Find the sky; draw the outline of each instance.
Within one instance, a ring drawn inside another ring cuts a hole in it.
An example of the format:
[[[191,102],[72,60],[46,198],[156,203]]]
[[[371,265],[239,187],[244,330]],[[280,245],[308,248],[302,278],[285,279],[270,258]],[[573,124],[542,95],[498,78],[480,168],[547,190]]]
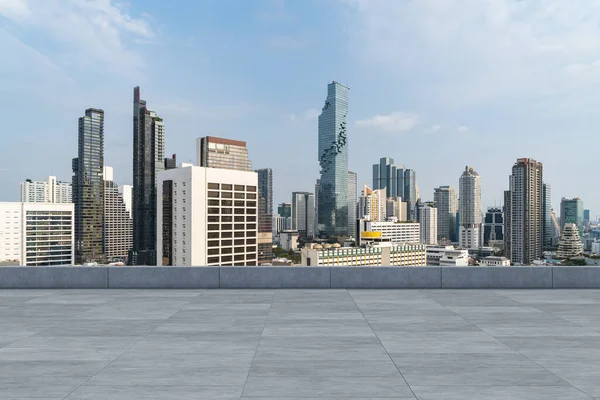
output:
[[[274,202],[291,201],[291,191],[312,191],[319,174],[317,155],[317,118],[326,96],[327,84],[335,80],[350,86],[348,122],[349,169],[358,173],[359,192],[363,183],[372,185],[371,166],[384,156],[415,170],[422,200],[433,200],[433,188],[446,184],[458,188],[458,179],[467,164],[481,174],[483,207],[501,204],[514,160],[526,156],[544,162],[544,181],[552,186],[552,205],[558,212],[561,197],[580,197],[593,216],[600,214],[600,193],[593,177],[600,143],[597,93],[600,89],[600,2],[585,0],[177,0],[0,0],[0,121],[0,201],[19,201],[19,182],[28,179],[41,180],[52,174],[65,181],[71,181],[71,159],[77,156],[77,120],[89,106],[105,110],[105,164],[113,167],[117,184],[132,184],[132,88],[139,85],[149,108],[157,112],[166,122],[166,155],[177,154],[178,162],[195,162],[195,138],[210,135],[246,141],[253,167],[274,169]]]

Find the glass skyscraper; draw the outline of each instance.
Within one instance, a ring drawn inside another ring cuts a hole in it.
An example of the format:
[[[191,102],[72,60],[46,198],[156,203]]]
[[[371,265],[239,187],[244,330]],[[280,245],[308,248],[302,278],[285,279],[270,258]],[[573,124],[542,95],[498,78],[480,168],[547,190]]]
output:
[[[78,157],[73,159],[72,164],[73,173],[72,186],[72,195],[75,212],[75,258],[77,263],[81,263],[102,261],[104,257],[103,246],[104,183],[103,178],[103,147],[104,111],[99,109],[92,108],[85,110],[85,116],[79,118],[78,143]]]
[[[346,121],[348,110],[348,96],[349,88],[335,81],[328,85],[328,92],[326,100],[318,120],[318,157],[321,170],[318,200],[318,233],[325,236],[347,236],[348,230],[348,158],[347,125]]]
[[[566,223],[573,223],[577,226],[580,236],[582,235],[583,231],[584,220],[583,211],[583,203],[581,199],[577,197],[573,198],[562,198],[561,203],[560,228],[562,233]]]
[[[156,216],[157,212],[156,205],[157,197],[156,176],[158,171],[164,170],[165,164],[165,129],[163,121],[157,114],[147,108],[146,101],[140,98],[140,87],[134,87],[133,140],[133,248],[129,255],[129,264],[136,265],[156,265],[156,241],[157,229]]]

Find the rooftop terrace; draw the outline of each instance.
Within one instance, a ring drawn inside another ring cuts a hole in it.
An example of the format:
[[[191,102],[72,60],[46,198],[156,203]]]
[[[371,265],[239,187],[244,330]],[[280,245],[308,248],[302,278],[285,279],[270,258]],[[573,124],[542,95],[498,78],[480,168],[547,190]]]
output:
[[[218,399],[417,399],[421,400],[506,399],[578,400],[600,398],[600,290],[363,290],[359,289],[133,290],[128,289],[0,290],[0,399]]]

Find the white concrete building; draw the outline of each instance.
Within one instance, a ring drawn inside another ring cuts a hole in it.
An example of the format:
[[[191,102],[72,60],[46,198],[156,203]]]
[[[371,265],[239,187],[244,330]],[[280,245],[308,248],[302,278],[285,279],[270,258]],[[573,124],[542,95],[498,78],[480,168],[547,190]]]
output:
[[[257,223],[257,194],[258,176],[256,172],[227,169],[187,166],[185,167],[162,171],[157,175],[157,231],[163,234],[157,235],[157,257],[158,265],[192,266],[219,265],[249,266],[258,264],[257,239],[258,230]]]
[[[301,254],[302,260],[301,265],[306,266],[362,266],[366,267],[373,266],[421,266],[425,265],[425,246],[418,244],[401,244],[381,243],[383,244],[363,247],[342,247],[338,244],[329,245],[309,244],[301,250]]]
[[[454,247],[450,245],[442,246],[437,246],[427,246],[426,251],[426,260],[428,266],[438,266],[441,258],[443,257],[446,251],[454,250]]]
[[[591,248],[591,252],[596,255],[600,255],[600,240],[597,239],[592,243]]]
[[[281,231],[279,234],[280,247],[287,251],[296,250],[298,247],[298,242],[299,234],[297,231],[288,230],[284,231]]]
[[[451,249],[453,250],[448,250],[444,252],[443,256],[440,258],[439,263],[440,266],[469,266],[469,255],[468,250],[456,249]]]
[[[54,265],[72,265],[74,261],[74,205],[70,203],[55,204],[45,203],[0,202],[0,262],[15,262],[19,265],[33,266]]]
[[[127,200],[114,181],[114,177],[113,168],[109,166],[103,166],[104,190],[103,240],[104,254],[109,261],[125,261],[128,255],[128,251],[133,248],[133,221],[130,207],[128,211],[128,202],[131,206],[131,197]],[[131,186],[126,185],[122,188],[131,195]]]
[[[358,219],[368,219],[372,221],[386,221],[386,188],[374,190],[369,187],[365,184],[363,188],[362,194],[359,200],[359,212]]]
[[[489,256],[481,259],[480,264],[482,266],[509,266],[511,265],[510,260],[505,257],[497,256]]]
[[[433,245],[437,244],[438,229],[437,222],[438,224],[437,208],[425,205],[419,208],[420,238],[421,243],[428,245]]]
[[[20,202],[45,203],[72,203],[72,184],[69,182],[65,182],[57,181],[56,176],[49,176],[46,181],[33,181],[29,179],[20,183]]]
[[[357,243],[359,246],[366,243],[379,242],[404,243],[420,243],[420,227],[419,223],[412,223],[389,221],[369,221],[364,219],[359,221],[359,228],[360,234],[357,239]]]
[[[470,166],[466,166],[464,171],[459,180],[459,243],[461,248],[466,249],[476,249],[480,247],[482,234],[481,230],[482,218],[481,195],[481,182],[479,174]]]
[[[408,220],[407,207],[407,202],[403,202],[400,197],[395,197],[393,198],[387,198],[386,203],[386,215],[389,219],[389,217],[394,217],[400,222]]]

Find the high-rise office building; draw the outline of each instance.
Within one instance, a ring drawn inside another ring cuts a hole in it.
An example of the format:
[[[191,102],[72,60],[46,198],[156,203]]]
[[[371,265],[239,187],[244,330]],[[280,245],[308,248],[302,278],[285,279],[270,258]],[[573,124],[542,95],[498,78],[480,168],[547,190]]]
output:
[[[584,221],[590,222],[591,221],[590,218],[590,210],[588,209],[584,209]]]
[[[287,218],[291,217],[292,211],[292,204],[290,203],[285,203],[285,202],[278,205],[278,214],[282,217]]]
[[[418,210],[419,215],[420,233],[420,240],[422,244],[437,245],[438,229],[437,223],[438,217],[437,208],[430,203],[421,206]]]
[[[197,138],[196,142],[197,148],[197,162],[198,166],[215,168],[230,169],[245,171],[252,171],[251,162],[248,157],[248,151],[246,147],[246,142],[216,137],[209,136],[205,137]]]
[[[72,184],[72,192],[75,214],[75,256],[76,262],[81,263],[102,261],[104,259],[103,246],[104,185],[102,176],[104,164],[103,152],[104,148],[104,111],[99,109],[92,108],[85,110],[85,116],[79,118],[78,131],[78,157],[73,159],[72,164],[73,175]]]
[[[136,265],[156,265],[157,220],[156,219],[157,209],[156,205],[157,197],[157,174],[165,168],[165,128],[163,120],[155,112],[148,109],[145,100],[140,99],[140,87],[134,87],[133,118],[133,245],[129,255],[129,264]]]
[[[0,263],[12,265],[31,266],[71,265],[75,263],[74,251],[74,215],[75,205],[71,203],[34,203],[12,202],[0,202]]]
[[[357,174],[354,172],[348,171],[348,234],[354,237],[354,232],[356,231],[357,221]]]
[[[258,197],[257,192],[258,178],[256,172],[192,166],[187,166],[160,172],[157,177],[160,193],[158,198],[157,223],[156,231],[163,233],[157,237],[158,265],[189,266],[214,266],[225,265],[254,266],[258,264],[257,238],[258,234]]]
[[[291,229],[299,232],[300,237],[306,239],[313,238],[315,235],[314,217],[315,207],[315,198],[313,193],[305,192],[292,192],[291,220],[292,222]]]
[[[166,170],[173,169],[177,167],[176,156],[176,154],[173,154],[171,158],[165,158],[164,161],[164,169]]]
[[[455,233],[456,231],[456,214],[458,210],[458,196],[455,189],[449,186],[441,186],[434,189],[434,202],[436,202],[438,222],[438,240],[447,240],[451,242],[456,242],[457,240]]]
[[[405,198],[405,186],[404,182],[405,170],[403,165],[398,165],[394,163],[394,159],[387,157],[385,157],[380,159],[379,163],[373,165],[373,190],[385,189],[386,197],[399,197],[403,199]]]
[[[328,85],[328,93],[321,113],[318,118],[318,158],[321,170],[320,175],[318,202],[318,233],[327,236],[346,236],[348,232],[348,157],[347,125],[346,121],[348,110],[348,94],[349,88],[335,81]]]
[[[491,241],[504,241],[504,221],[502,208],[498,207],[488,207],[487,211],[485,215],[484,223],[483,228],[483,246],[489,246]]]
[[[555,249],[556,238],[554,234],[554,229],[552,219],[551,191],[551,187],[549,184],[543,183],[542,196],[542,213],[543,217],[542,240],[542,247],[544,251],[549,251]]]
[[[470,166],[466,166],[459,180],[459,243],[461,248],[466,249],[475,249],[480,248],[482,215],[481,198],[481,182],[479,174]]]
[[[386,203],[386,218],[395,217],[398,222],[403,222],[408,220],[407,209],[407,203],[402,201],[402,199],[398,197],[394,197],[392,198],[387,198]]]
[[[529,265],[535,260],[540,259],[542,255],[543,229],[543,166],[541,162],[528,158],[519,158],[512,168],[512,174],[509,179],[510,184],[509,199],[505,202],[507,223],[505,232],[508,242],[507,255],[513,264]]]
[[[130,210],[129,211],[124,196],[119,187],[114,181],[113,168],[105,165],[103,174],[104,182],[104,220],[103,239],[104,253],[109,261],[125,261],[128,255],[128,251],[132,248],[133,236],[133,221]],[[130,194],[130,189],[126,191]]]
[[[264,198],[265,200],[265,206],[264,210],[265,214],[273,215],[273,172],[271,168],[257,169],[256,171],[258,174],[258,183],[259,197]]]
[[[34,181],[28,179],[20,184],[20,202],[46,203],[72,203],[72,183],[57,181],[56,176],[49,176],[46,181]]]
[[[381,189],[373,190],[365,184],[359,202],[359,218],[374,221],[385,221],[386,217],[387,205],[385,193],[385,189]]]
[[[584,224],[583,207],[583,203],[581,199],[577,197],[573,198],[562,198],[561,203],[560,217],[561,235],[564,230],[565,224],[572,223],[576,225],[580,236],[582,235],[583,231]]]
[[[512,209],[511,200],[511,191],[507,190],[503,192],[504,207],[503,205],[504,215],[504,254],[510,259],[511,250],[510,246],[511,242],[511,228],[510,223],[512,218],[511,215],[511,207]]]
[[[259,266],[267,263],[271,263],[273,258],[273,245],[272,222],[273,216],[265,211],[267,207],[267,202],[263,197],[259,197],[258,202],[258,236],[257,240],[258,252],[257,257]],[[259,176],[259,193],[260,191],[260,174]]]

